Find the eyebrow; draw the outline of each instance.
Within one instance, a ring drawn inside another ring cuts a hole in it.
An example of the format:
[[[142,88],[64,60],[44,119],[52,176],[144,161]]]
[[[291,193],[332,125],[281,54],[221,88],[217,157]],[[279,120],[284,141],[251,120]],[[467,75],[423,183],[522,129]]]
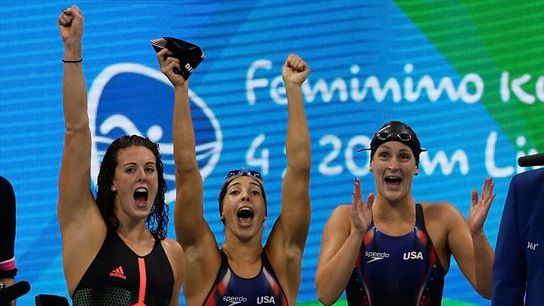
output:
[[[377,151],[377,153],[385,152],[389,152],[389,150],[393,150],[394,149],[388,146],[383,146],[384,149],[380,150]],[[398,153],[404,153],[408,152],[408,153],[412,152],[412,150],[408,148],[409,149],[403,148],[399,150]]]
[[[124,167],[135,165],[138,165],[138,163],[136,162],[128,162],[122,165]],[[144,166],[153,165],[155,166],[157,164],[153,161],[149,161],[144,163]]]
[[[232,187],[239,185],[241,185],[241,182],[237,181],[229,185],[228,189],[230,189]],[[249,185],[255,186],[259,188],[261,188],[261,184],[260,186],[257,182],[252,181],[248,183],[251,184]]]

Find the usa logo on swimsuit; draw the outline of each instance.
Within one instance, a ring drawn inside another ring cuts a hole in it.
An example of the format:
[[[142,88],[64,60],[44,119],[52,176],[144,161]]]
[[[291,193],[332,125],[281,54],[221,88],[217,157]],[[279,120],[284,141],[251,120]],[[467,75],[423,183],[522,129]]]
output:
[[[164,175],[168,186],[168,190],[165,196],[167,203],[172,203],[175,199],[175,167],[173,157],[172,130],[173,96],[172,83],[159,71],[139,64],[127,63],[120,63],[106,67],[94,80],[88,94],[88,109],[92,139],[91,176],[95,186],[97,179],[101,160],[109,144],[115,139],[126,134],[134,134],[146,137],[155,142],[159,143],[161,155],[164,166]],[[220,125],[214,114],[204,101],[193,91],[189,89],[190,104],[194,127],[197,157],[199,168],[204,179],[212,172],[219,159],[222,148],[222,134]]]

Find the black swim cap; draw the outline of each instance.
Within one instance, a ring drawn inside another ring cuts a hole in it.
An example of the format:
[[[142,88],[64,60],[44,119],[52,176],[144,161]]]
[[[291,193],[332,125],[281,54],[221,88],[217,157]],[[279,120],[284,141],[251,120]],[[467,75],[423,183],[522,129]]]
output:
[[[420,142],[416,134],[412,128],[406,124],[399,121],[389,121],[379,128],[372,139],[369,148],[371,152],[370,156],[370,160],[372,160],[374,154],[379,146],[386,142],[395,141],[402,143],[408,146],[412,151],[415,157],[416,166],[419,166],[420,153],[427,150],[421,147]]]

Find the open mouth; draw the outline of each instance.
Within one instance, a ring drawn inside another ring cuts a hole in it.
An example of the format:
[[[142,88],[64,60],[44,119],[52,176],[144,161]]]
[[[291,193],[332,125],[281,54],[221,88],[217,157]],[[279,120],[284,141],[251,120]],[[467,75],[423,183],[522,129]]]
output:
[[[399,186],[402,182],[402,177],[396,176],[386,176],[384,180],[387,185],[395,186]]]
[[[134,193],[134,198],[136,202],[137,206],[141,207],[145,207],[147,205],[148,195],[148,191],[146,188],[140,187],[142,188],[138,188]]]
[[[246,226],[250,225],[253,219],[254,215],[254,213],[252,209],[248,207],[243,207],[237,211],[237,215],[239,222],[242,226]]]

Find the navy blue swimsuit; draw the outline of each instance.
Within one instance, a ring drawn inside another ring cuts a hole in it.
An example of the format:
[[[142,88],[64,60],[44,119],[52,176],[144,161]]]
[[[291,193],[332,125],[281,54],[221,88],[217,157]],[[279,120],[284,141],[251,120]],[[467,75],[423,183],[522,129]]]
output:
[[[267,257],[263,250],[261,257],[262,267],[260,273],[255,277],[248,279],[240,277],[233,272],[230,268],[226,254],[221,250],[221,266],[215,282],[206,299],[203,304],[205,306],[211,306],[252,305],[273,305],[288,306],[287,300]]]
[[[441,306],[445,272],[438,259],[436,251],[429,236],[426,231],[422,207],[416,203],[416,224],[413,230],[403,236],[390,236],[380,232],[372,222],[364,236],[354,270],[346,288],[348,305],[355,306]]]

